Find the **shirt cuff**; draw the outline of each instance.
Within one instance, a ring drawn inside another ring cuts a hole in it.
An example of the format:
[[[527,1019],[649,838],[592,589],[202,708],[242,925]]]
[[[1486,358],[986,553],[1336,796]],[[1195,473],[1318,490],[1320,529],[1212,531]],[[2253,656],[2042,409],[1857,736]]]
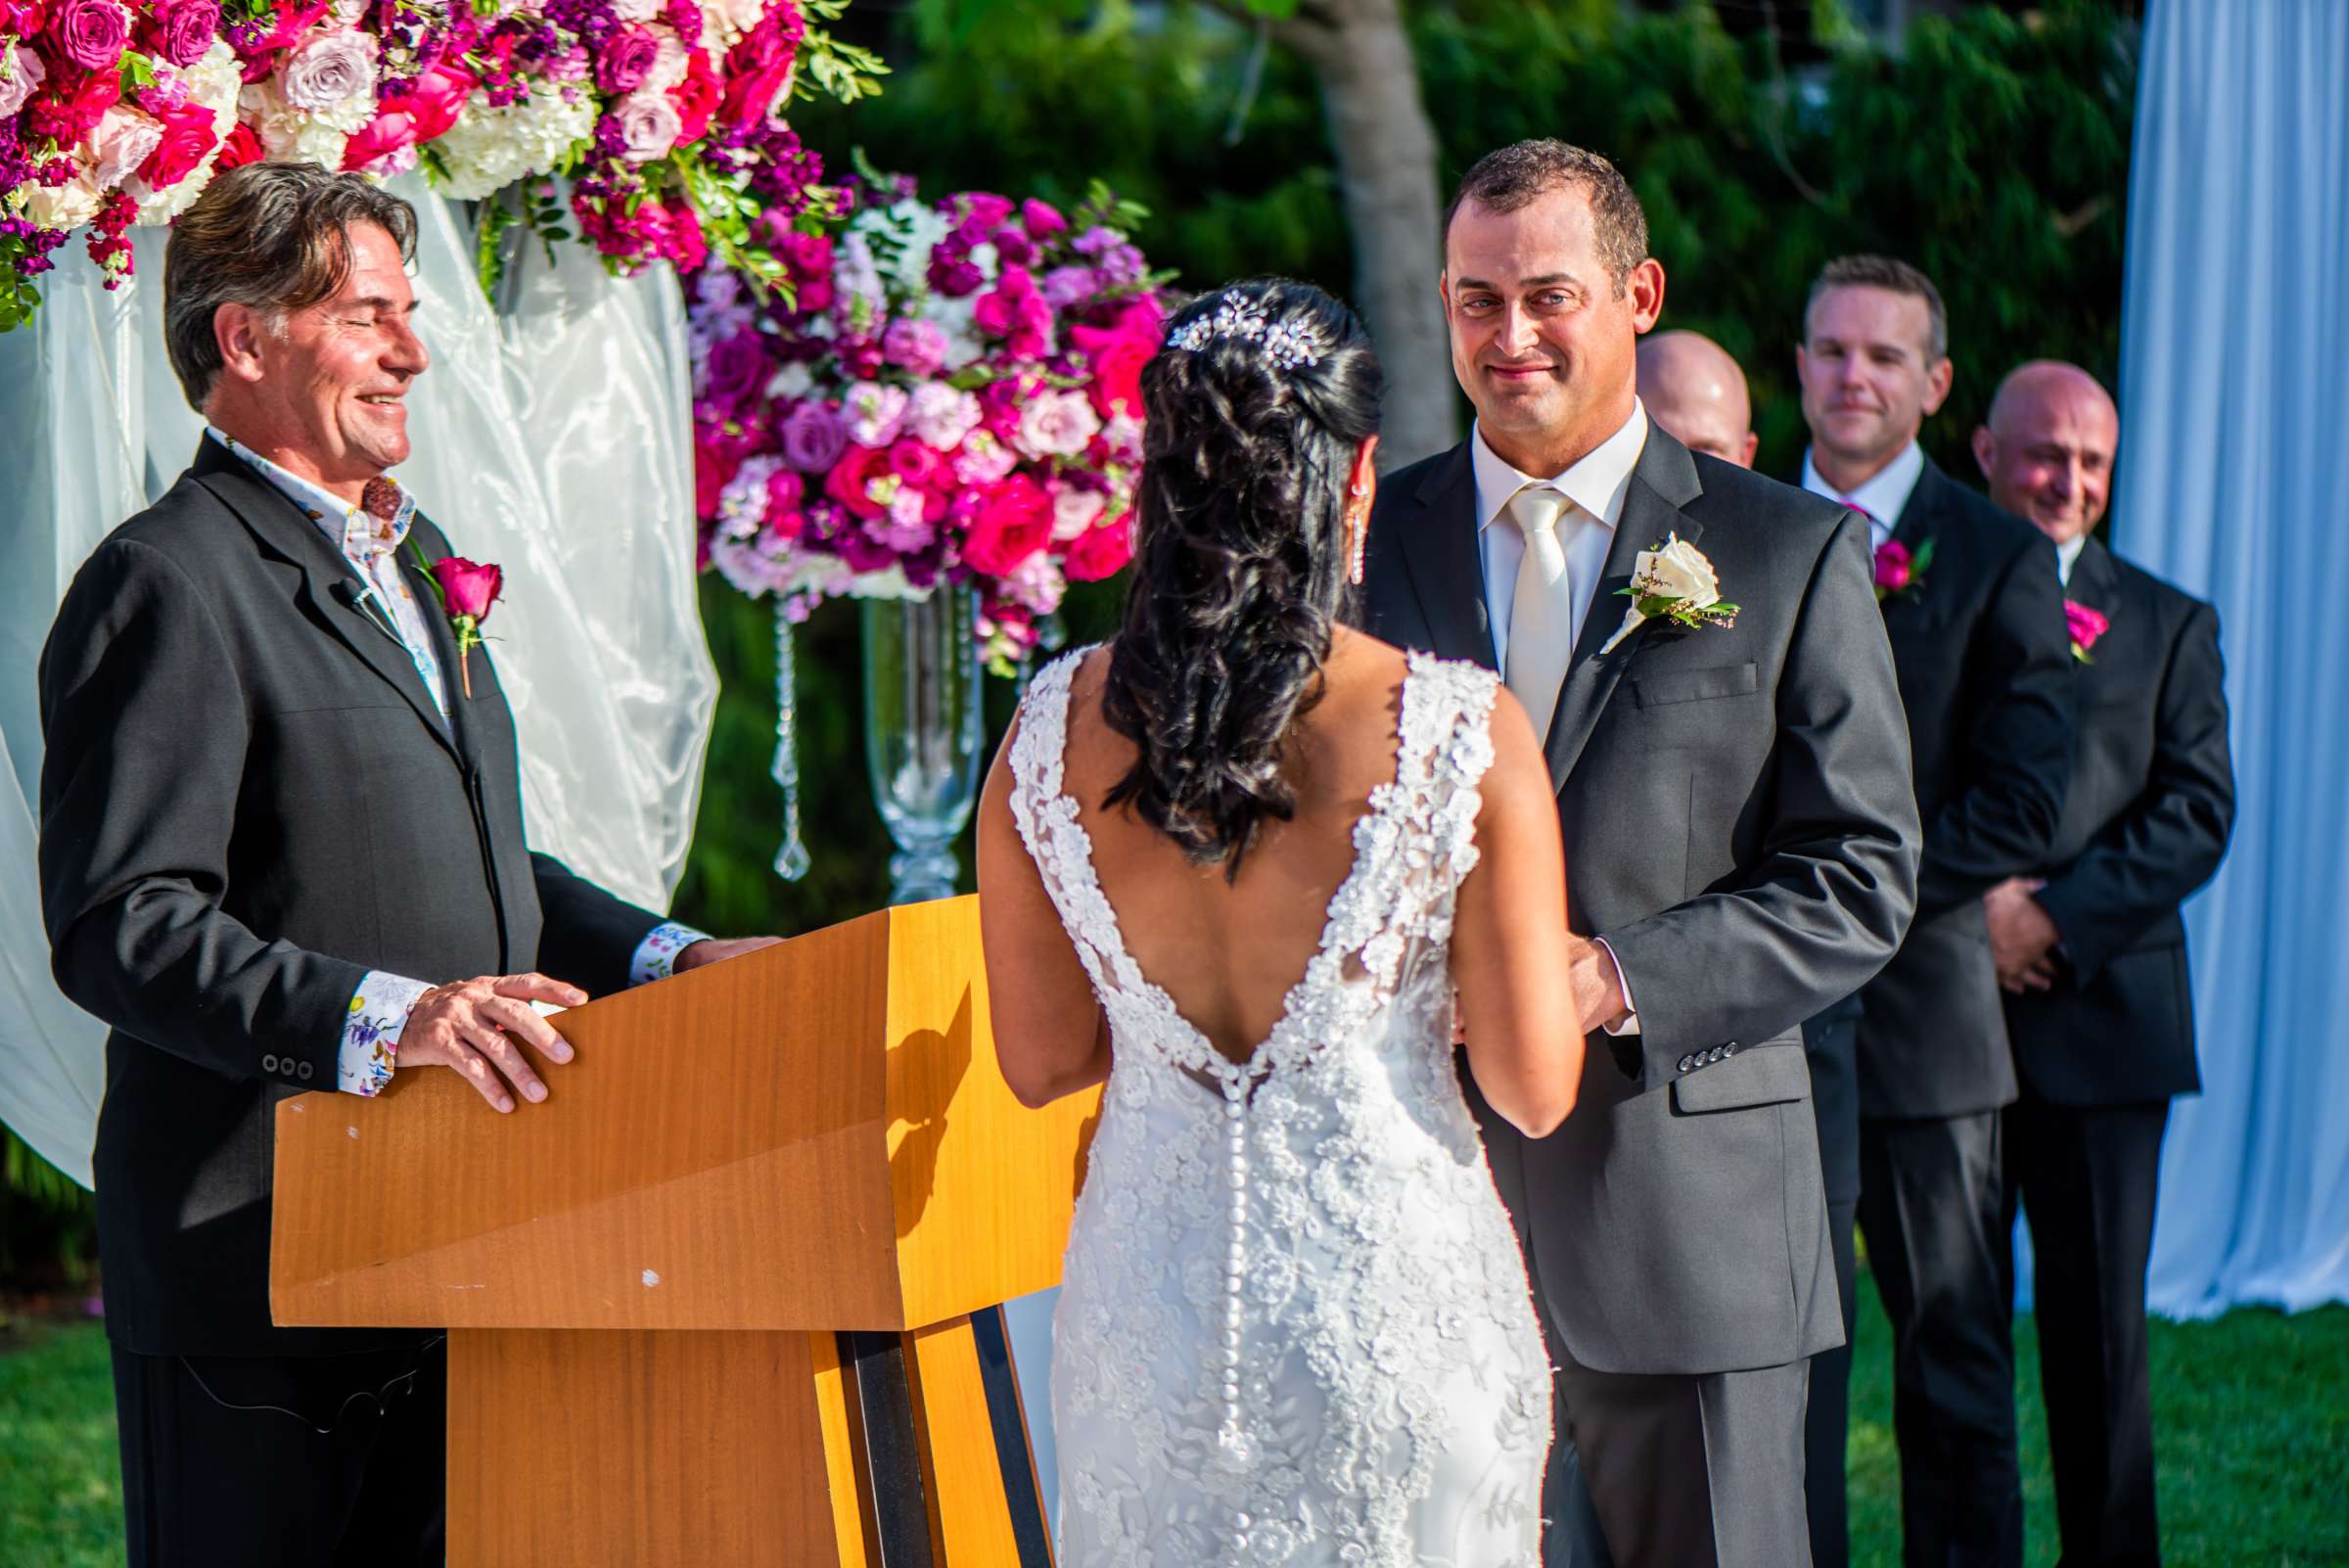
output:
[[[665,922],[648,934],[636,949],[631,961],[629,985],[633,987],[668,979],[672,975],[676,958],[684,948],[700,941],[711,940],[707,933],[677,922]]]
[[[1604,1032],[1611,1037],[1635,1035],[1641,1032],[1635,1001],[1628,980],[1621,968],[1619,959],[1604,939],[1593,939],[1595,943],[1607,955],[1615,970],[1619,990],[1625,1000],[1625,1011],[1616,1019],[1604,1025]]]
[[[398,1041],[414,1005],[432,988],[431,984],[380,971],[368,971],[350,1001],[338,1054],[338,1090],[364,1096],[379,1095],[393,1074]]]

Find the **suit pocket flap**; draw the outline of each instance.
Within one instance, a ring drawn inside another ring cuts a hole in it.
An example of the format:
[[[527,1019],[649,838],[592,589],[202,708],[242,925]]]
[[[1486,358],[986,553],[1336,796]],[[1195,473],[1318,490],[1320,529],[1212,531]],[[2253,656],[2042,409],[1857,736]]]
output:
[[[1644,672],[1628,676],[1637,706],[1644,708],[1755,693],[1759,688],[1757,665],[1750,662],[1739,665]]]
[[[1810,1079],[1807,1061],[1800,1045],[1759,1047],[1681,1076],[1671,1084],[1675,1107],[1684,1113],[1698,1113],[1756,1106],[1809,1098]]]

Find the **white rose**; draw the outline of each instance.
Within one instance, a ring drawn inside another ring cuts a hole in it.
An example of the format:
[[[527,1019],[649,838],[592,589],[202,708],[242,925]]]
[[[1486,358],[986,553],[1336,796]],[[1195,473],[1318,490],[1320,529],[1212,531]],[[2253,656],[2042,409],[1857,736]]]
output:
[[[714,36],[719,45],[719,52],[730,50],[762,19],[766,0],[701,0],[700,8],[704,19],[706,37]]]
[[[1037,460],[1049,456],[1074,456],[1082,454],[1101,425],[1084,393],[1075,392],[1046,392],[1032,398],[1023,409],[1014,439],[1022,453]]]
[[[612,9],[614,17],[622,23],[645,23],[662,14],[666,8],[662,0],[613,0]]]
[[[293,53],[280,72],[280,89],[288,106],[314,114],[342,107],[360,94],[369,95],[368,117],[372,117],[372,96],[376,83],[377,42],[373,34],[348,29],[317,35]],[[343,127],[347,135],[356,125]]]
[[[627,94],[615,108],[616,122],[622,139],[622,157],[628,162],[642,164],[668,155],[683,130],[680,113],[666,93],[647,89]]]
[[[1719,580],[1712,564],[1695,546],[1673,535],[1661,550],[1640,552],[1635,564],[1635,584],[1644,593],[1673,598],[1692,609],[1701,609],[1720,601]]]

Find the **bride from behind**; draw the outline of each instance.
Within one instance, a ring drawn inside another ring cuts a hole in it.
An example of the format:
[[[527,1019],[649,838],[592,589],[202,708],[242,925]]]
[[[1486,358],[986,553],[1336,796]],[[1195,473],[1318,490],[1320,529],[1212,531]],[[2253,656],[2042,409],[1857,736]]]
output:
[[[1361,326],[1342,304],[1303,284],[1250,281],[1194,300],[1142,375],[1148,428],[1134,574],[1119,636],[1062,658],[1035,678],[989,780],[979,818],[979,883],[995,1038],[1004,1077],[1031,1106],[1107,1082],[1066,1258],[1052,1374],[1063,1568],[1195,1568],[1204,1564],[1537,1566],[1543,1469],[1551,1433],[1550,1373],[1517,1239],[1495,1186],[1454,1062],[1455,1006],[1477,1088],[1497,1113],[1537,1137],[1571,1110],[1584,1048],[1567,981],[1562,850],[1548,775],[1527,715],[1488,670],[1402,652],[1341,623],[1370,515],[1380,372]]]

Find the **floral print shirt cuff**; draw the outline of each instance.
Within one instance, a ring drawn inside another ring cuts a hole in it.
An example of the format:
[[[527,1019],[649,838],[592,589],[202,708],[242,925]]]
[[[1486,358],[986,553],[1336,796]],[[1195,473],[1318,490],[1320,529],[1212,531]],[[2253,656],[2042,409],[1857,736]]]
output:
[[[697,942],[709,940],[708,934],[680,923],[667,922],[655,928],[638,946],[632,958],[629,984],[633,987],[670,978],[677,957],[683,949]]]
[[[350,1001],[339,1052],[337,1087],[342,1091],[370,1097],[379,1094],[392,1077],[399,1038],[414,1005],[431,988],[430,984],[379,971],[368,971]]]

